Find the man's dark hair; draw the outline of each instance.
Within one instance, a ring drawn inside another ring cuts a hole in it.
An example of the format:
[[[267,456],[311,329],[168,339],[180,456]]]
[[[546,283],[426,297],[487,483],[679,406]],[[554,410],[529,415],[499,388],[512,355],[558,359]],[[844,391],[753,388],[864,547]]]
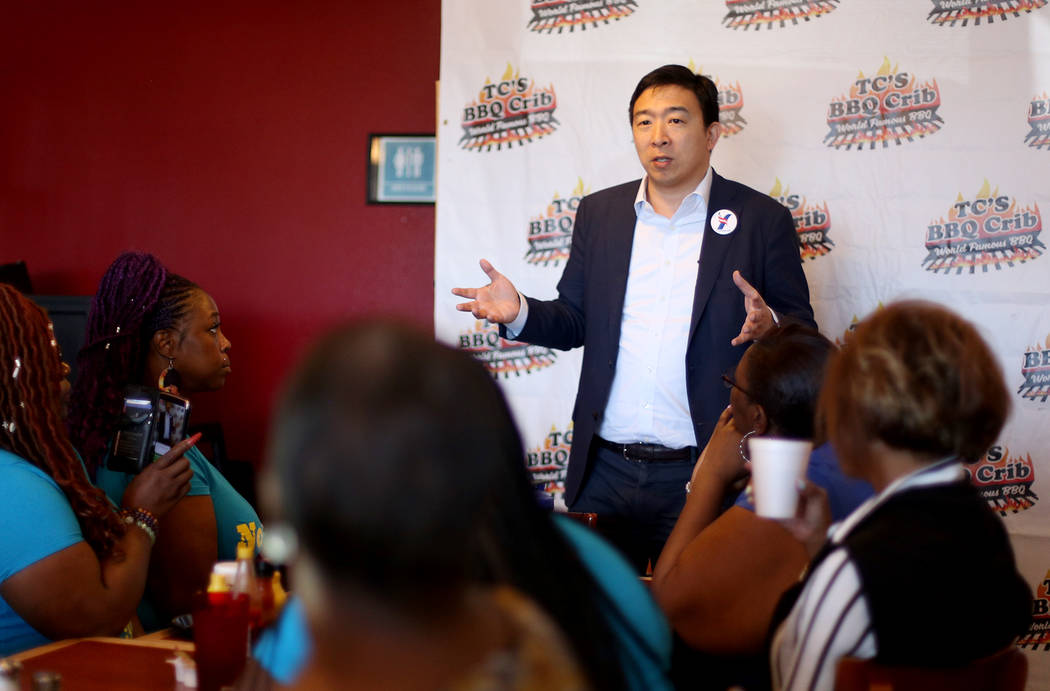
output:
[[[633,122],[634,107],[637,100],[643,92],[650,88],[671,85],[679,86],[692,91],[697,98],[703,118],[705,127],[719,121],[719,112],[717,87],[711,79],[703,75],[694,73],[685,66],[670,64],[657,68],[646,75],[640,80],[635,89],[630,100],[628,112],[629,121]]]

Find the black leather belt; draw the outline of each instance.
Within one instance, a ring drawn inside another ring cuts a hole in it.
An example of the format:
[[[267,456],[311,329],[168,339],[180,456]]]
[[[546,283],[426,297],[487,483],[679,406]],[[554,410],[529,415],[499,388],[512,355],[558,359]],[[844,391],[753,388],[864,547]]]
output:
[[[676,449],[657,444],[647,443],[616,443],[595,435],[596,443],[602,447],[623,455],[626,460],[658,462],[663,461],[677,461],[693,459],[697,458],[695,447],[687,447]]]

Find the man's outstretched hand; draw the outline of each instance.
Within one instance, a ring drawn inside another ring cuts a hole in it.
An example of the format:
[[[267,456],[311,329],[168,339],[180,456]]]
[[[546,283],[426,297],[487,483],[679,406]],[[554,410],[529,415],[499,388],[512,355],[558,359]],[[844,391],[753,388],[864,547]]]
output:
[[[478,288],[453,288],[451,292],[459,297],[468,298],[469,302],[457,304],[456,309],[460,311],[470,311],[477,319],[486,319],[491,322],[504,324],[512,322],[518,315],[520,308],[519,294],[511,282],[494,268],[486,259],[480,259],[480,266],[491,281],[488,285]]]
[[[759,339],[764,336],[776,326],[771,311],[757,290],[746,281],[739,271],[734,271],[732,276],[734,282],[745,298],[745,307],[746,315],[739,334],[730,343],[735,346]]]

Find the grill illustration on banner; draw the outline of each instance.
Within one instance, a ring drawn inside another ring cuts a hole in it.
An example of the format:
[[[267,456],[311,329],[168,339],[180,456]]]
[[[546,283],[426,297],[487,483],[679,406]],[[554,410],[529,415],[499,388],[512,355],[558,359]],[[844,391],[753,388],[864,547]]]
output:
[[[566,429],[560,430],[552,424],[549,432],[545,437],[541,445],[528,451],[526,455],[526,465],[535,488],[548,494],[555,499],[562,496],[564,492],[564,483],[567,470],[568,459],[572,441],[573,425],[571,421]]]
[[[552,201],[547,207],[545,213],[530,219],[527,242],[529,247],[524,256],[525,261],[530,264],[556,267],[568,258],[571,248],[572,232],[577,208],[581,200],[590,190],[584,186],[582,178],[578,178],[577,184],[568,198],[562,198],[556,190]]]
[[[523,343],[503,338],[499,334],[498,325],[479,320],[472,331],[461,333],[458,339],[459,348],[470,354],[483,364],[495,378],[508,378],[512,375],[519,376],[552,366],[557,361],[557,353],[550,348]]]
[[[897,145],[933,134],[941,128],[943,120],[937,112],[941,104],[939,88],[935,79],[919,84],[917,78],[895,66],[891,68],[889,59],[884,57],[884,61],[874,76],[866,77],[863,72],[859,73],[847,96],[836,97],[829,105],[827,115],[828,133],[824,138],[825,145],[837,149],[874,149],[880,142],[885,149],[892,141]]]
[[[578,28],[584,32],[588,27],[595,28],[632,15],[638,4],[633,0],[532,0],[530,4],[533,15],[528,24],[528,30],[543,33],[574,31]]]
[[[1027,120],[1030,130],[1024,141],[1028,146],[1039,149],[1045,146],[1050,151],[1050,99],[1044,91],[1041,97],[1035,97],[1029,104],[1027,115]]]
[[[1033,604],[1032,620],[1027,635],[1021,637],[1017,642],[1018,647],[1024,649],[1049,651],[1050,647],[1050,591],[1050,570],[1048,570],[1043,580],[1037,585]]]
[[[1020,17],[1022,12],[1028,13],[1047,5],[1049,0],[931,0],[933,7],[928,16],[929,23],[950,27],[958,25],[965,27],[971,22],[977,27],[984,20],[986,24],[991,24],[997,19],[1003,21],[1011,17]]]
[[[777,200],[790,211],[798,236],[800,247],[800,254],[803,260],[812,260],[829,253],[835,244],[828,236],[831,224],[827,202],[810,204],[805,196],[790,193],[790,187],[783,187],[780,179],[776,177],[774,186],[768,195]]]
[[[998,187],[992,192],[987,178],[974,199],[966,201],[960,193],[948,213],[947,221],[943,216],[927,226],[925,247],[929,253],[923,261],[924,268],[934,273],[961,273],[966,270],[973,274],[979,266],[985,273],[991,265],[998,270],[1036,259],[1044,252],[1045,246],[1039,237],[1041,232],[1041,217],[1037,203],[1021,208],[1013,198],[999,193]]]
[[[995,445],[991,447],[981,461],[967,465],[966,469],[972,483],[978,490],[981,496],[988,501],[990,507],[1002,516],[1029,509],[1039,500],[1032,488],[1035,472],[1031,454],[1011,458],[1008,446]]]
[[[723,20],[724,25],[733,29],[771,29],[775,26],[784,27],[789,23],[796,26],[802,21],[806,22],[829,13],[837,8],[840,0],[726,0],[727,13]]]
[[[1048,335],[1045,344],[1027,348],[1025,353],[1021,372],[1024,380],[1016,392],[1026,399],[1045,403],[1050,395],[1050,335]]]
[[[493,83],[487,78],[476,99],[463,108],[462,126],[463,134],[459,141],[460,147],[467,150],[489,151],[494,147],[498,150],[516,144],[521,145],[554,132],[560,124],[554,116],[557,105],[557,99],[553,85],[538,88],[532,79],[520,76],[509,62],[499,82]]]

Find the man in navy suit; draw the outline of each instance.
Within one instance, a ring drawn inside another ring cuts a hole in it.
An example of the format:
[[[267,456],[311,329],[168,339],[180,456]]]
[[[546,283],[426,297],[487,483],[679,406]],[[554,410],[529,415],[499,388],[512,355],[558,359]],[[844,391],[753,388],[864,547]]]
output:
[[[599,525],[641,571],[655,561],[681,510],[694,462],[729,398],[720,375],[732,372],[747,344],[788,318],[816,327],[790,212],[770,197],[718,175],[708,164],[719,135],[717,89],[711,80],[679,65],[666,65],[643,77],[631,98],[629,109],[635,146],[646,175],[643,179],[602,190],[581,200],[576,216],[571,252],[558,287],[558,299],[546,302],[524,297],[486,259],[480,262],[491,283],[481,288],[456,288],[452,293],[470,299],[456,308],[500,324],[502,332],[515,340],[562,349],[585,346],[574,416],[574,432],[564,496],[570,510],[599,513]]]

